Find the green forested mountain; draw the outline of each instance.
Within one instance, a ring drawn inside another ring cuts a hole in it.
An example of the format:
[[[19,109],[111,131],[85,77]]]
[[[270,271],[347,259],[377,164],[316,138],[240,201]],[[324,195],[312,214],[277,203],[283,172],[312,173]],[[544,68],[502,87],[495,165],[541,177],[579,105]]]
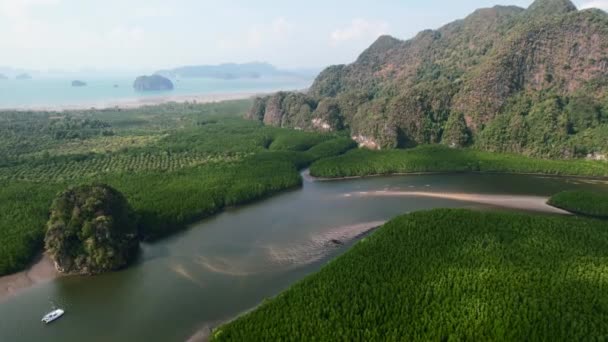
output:
[[[436,30],[425,30],[406,42],[386,35],[381,37],[349,65],[331,66],[321,73],[307,93],[281,93],[258,99],[248,114],[249,118],[261,120],[270,125],[320,130],[349,129],[359,143],[375,148],[407,147],[420,144],[437,143],[460,146],[472,145],[485,150],[520,153],[534,156],[560,158],[586,157],[603,158],[608,147],[608,97],[608,14],[600,10],[579,10],[568,0],[537,0],[527,9],[511,6],[500,6],[476,11],[464,19],[455,21]]]

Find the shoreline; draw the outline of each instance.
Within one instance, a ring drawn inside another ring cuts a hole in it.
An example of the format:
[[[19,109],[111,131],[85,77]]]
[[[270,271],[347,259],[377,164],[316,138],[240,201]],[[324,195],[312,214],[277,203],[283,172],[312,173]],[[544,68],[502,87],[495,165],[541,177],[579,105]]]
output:
[[[34,111],[49,112],[58,112],[88,110],[94,109],[97,110],[112,109],[116,108],[121,109],[135,109],[143,107],[160,105],[170,103],[182,103],[191,102],[200,104],[249,99],[254,97],[267,95],[273,92],[240,92],[238,93],[216,93],[193,95],[173,95],[169,94],[156,96],[145,96],[120,100],[112,100],[78,104],[68,105],[37,105],[22,107],[6,107],[0,108],[0,112],[14,111],[19,112],[30,112]]]
[[[445,199],[490,206],[498,208],[509,209],[522,212],[571,216],[575,214],[547,204],[548,198],[540,196],[487,194],[451,192],[396,191],[378,190],[374,191],[353,192],[343,194],[340,196],[344,198],[357,197],[413,197]],[[341,242],[336,246],[343,246],[342,242],[350,243],[354,240],[359,240],[381,227],[388,221],[378,221],[352,225],[347,229],[337,229],[312,239],[319,245],[325,245],[329,242]],[[205,322],[188,338],[186,342],[208,342],[217,329],[259,308],[263,301],[256,305],[223,321]],[[301,173],[305,180],[314,182],[314,178],[305,171]],[[351,230],[355,227],[355,233],[345,238],[344,232]]]
[[[404,191],[395,191],[381,190],[379,191],[357,192],[344,194],[343,197],[405,197],[421,197],[443,199],[472,203],[528,212],[532,211],[542,213],[564,215],[570,216],[575,214],[570,212],[548,204],[548,197],[539,196],[487,194],[454,192],[442,192]]]
[[[320,261],[338,248],[343,248],[354,241],[359,241],[375,231],[389,221],[382,221],[362,222],[333,228],[328,231],[312,237],[308,243],[304,242],[304,248],[308,254],[312,251],[313,257],[307,260],[303,260],[295,263],[298,267]],[[209,341],[216,329],[229,323],[259,308],[264,302],[262,301],[254,306],[226,319],[202,323],[196,331],[190,335],[186,342],[205,342]],[[281,263],[282,258],[278,252],[269,247],[270,256],[271,254],[277,262]],[[293,262],[292,255],[288,255],[289,262]],[[268,298],[275,298],[279,294]],[[301,242],[295,245],[302,245]],[[285,250],[289,249],[288,246]]]
[[[0,303],[19,294],[25,290],[35,286],[39,284],[43,284],[51,281],[59,277],[59,272],[57,271],[53,262],[47,254],[41,254],[30,267],[23,271],[16,273],[0,277]]]
[[[535,176],[543,177],[566,178],[601,181],[608,181],[608,176],[596,176],[574,175],[563,175],[543,173],[511,172],[505,171],[506,172],[494,171],[438,171],[416,172],[402,172],[382,174],[375,174],[355,176],[331,177],[321,177],[311,176],[309,168],[302,175],[304,179],[310,182],[318,181],[319,182],[329,182],[362,179],[368,178],[391,177],[426,175],[438,175],[461,174],[475,174],[512,175]]]

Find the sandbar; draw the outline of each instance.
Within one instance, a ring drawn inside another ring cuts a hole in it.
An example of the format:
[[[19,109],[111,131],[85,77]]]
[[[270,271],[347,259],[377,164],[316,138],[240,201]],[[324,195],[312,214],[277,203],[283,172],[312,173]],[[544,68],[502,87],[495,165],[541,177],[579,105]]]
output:
[[[41,255],[31,267],[24,271],[17,273],[0,277],[0,302],[7,300],[7,299],[16,295],[22,291],[33,286],[51,281],[52,280],[59,276],[59,274],[55,267],[54,262],[46,255]]]

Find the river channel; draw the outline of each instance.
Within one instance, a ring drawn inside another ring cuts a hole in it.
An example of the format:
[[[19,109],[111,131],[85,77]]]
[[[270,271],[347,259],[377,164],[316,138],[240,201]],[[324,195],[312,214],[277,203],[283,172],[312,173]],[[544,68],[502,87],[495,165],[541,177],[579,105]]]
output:
[[[253,308],[265,299],[276,295],[304,277],[318,270],[327,262],[345,251],[370,229],[393,217],[410,212],[435,208],[470,208],[480,210],[509,210],[552,211],[543,205],[545,198],[559,191],[570,189],[608,189],[605,182],[584,179],[519,175],[477,174],[437,174],[368,178],[326,182],[305,181],[301,189],[286,192],[254,204],[231,209],[198,223],[167,239],[151,244],[143,244],[139,262],[124,271],[93,277],[62,277],[34,286],[0,302],[0,341],[184,341],[205,336],[209,328]],[[41,324],[40,317],[51,309],[53,303],[67,311],[64,317],[49,325]]]

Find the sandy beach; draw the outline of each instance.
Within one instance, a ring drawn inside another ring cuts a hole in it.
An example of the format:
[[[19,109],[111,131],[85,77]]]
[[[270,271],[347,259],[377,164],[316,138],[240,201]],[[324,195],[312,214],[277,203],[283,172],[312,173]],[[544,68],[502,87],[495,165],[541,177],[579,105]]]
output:
[[[342,196],[347,197],[359,196],[366,197],[370,196],[375,197],[422,197],[446,199],[488,205],[505,208],[565,215],[571,215],[571,213],[547,204],[548,198],[539,196],[503,195],[477,194],[471,193],[446,193],[432,192],[410,191],[376,191],[349,193]]]
[[[100,109],[109,109],[113,108],[128,109],[133,109],[147,106],[151,106],[169,103],[184,103],[188,102],[197,103],[212,103],[226,101],[247,99],[253,97],[266,95],[269,93],[259,92],[244,92],[242,93],[237,93],[189,95],[172,95],[154,96],[117,100],[103,102],[87,103],[72,105],[59,105],[37,106],[13,108],[0,108],[0,111],[54,111],[59,112],[77,110]]]
[[[24,271],[10,275],[0,277],[0,303],[26,289],[36,285],[48,282],[59,276],[59,275],[55,268],[53,261],[46,255],[41,255],[31,267]]]

